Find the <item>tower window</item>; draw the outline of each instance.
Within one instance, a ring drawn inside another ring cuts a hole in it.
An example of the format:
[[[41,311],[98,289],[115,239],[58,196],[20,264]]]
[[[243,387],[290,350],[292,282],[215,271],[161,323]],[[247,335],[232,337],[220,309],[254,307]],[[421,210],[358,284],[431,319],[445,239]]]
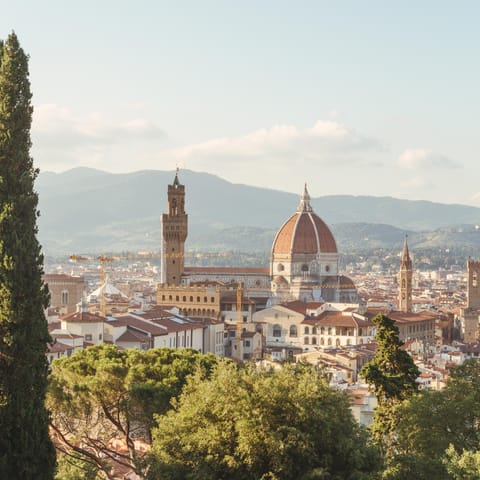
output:
[[[61,301],[62,305],[67,305],[68,303],[68,296],[69,298],[68,292],[67,290],[63,290],[61,294]]]
[[[277,269],[279,271],[284,271],[284,265],[282,264],[278,264]]]

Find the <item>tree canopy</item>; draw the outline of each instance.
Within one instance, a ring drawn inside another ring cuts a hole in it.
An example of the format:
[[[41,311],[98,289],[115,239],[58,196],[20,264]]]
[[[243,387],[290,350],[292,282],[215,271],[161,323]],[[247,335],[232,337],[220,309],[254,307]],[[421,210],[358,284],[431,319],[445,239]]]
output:
[[[183,393],[175,403],[175,408],[162,417],[157,417],[158,427],[154,429],[149,478],[202,480],[206,478],[232,480],[276,479],[281,480],[317,479],[360,480],[366,478],[378,467],[376,452],[369,444],[367,436],[352,417],[347,398],[343,393],[330,389],[324,378],[314,368],[286,366],[280,370],[260,371],[252,367],[240,369],[233,365],[219,364],[210,380],[205,381],[197,375],[188,381]]]
[[[37,211],[38,197],[34,190],[34,182],[38,173],[30,156],[30,131],[32,115],[31,97],[27,57],[20,45],[16,35],[12,32],[4,43],[0,43],[0,433],[0,478],[14,478],[42,480],[52,478],[55,466],[55,451],[49,437],[48,426],[48,414],[44,405],[47,382],[48,363],[45,355],[49,337],[44,311],[48,303],[48,291],[42,280],[43,258],[37,238]]]
[[[112,478],[112,462],[133,469],[138,475],[143,475],[145,467],[143,455],[136,447],[134,439],[138,438],[149,444],[150,432],[155,423],[153,414],[164,414],[170,407],[171,399],[179,395],[188,375],[198,369],[202,377],[220,360],[212,355],[204,355],[192,350],[151,349],[146,351],[130,350],[120,350],[114,345],[100,345],[80,351],[68,358],[59,359],[53,363],[47,400],[51,413],[51,424],[59,448],[62,453],[74,457],[76,464],[80,461],[92,465],[107,478]],[[124,448],[124,452],[119,454],[119,444]]]
[[[477,360],[469,360],[462,365],[452,369],[446,387],[439,391],[424,391],[404,402],[397,411],[398,416],[397,435],[397,453],[387,478],[398,479],[413,475],[420,480],[433,478],[443,480],[478,478],[480,451],[480,365]]]

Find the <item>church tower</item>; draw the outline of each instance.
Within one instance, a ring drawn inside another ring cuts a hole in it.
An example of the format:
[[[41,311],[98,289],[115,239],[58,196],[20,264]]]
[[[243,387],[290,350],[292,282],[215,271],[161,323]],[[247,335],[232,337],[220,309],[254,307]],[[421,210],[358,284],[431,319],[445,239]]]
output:
[[[161,218],[162,228],[162,253],[161,258],[162,262],[161,269],[162,283],[174,285],[180,285],[182,275],[184,271],[184,246],[188,232],[188,216],[185,212],[185,187],[179,181],[177,168],[173,184],[168,185],[168,214],[163,214]]]
[[[467,309],[480,309],[480,262],[468,259],[467,266]]]
[[[400,287],[399,298],[399,310],[403,312],[412,312],[412,278],[413,274],[412,263],[409,253],[408,245],[406,236],[405,240],[401,260],[399,275],[399,283]]]

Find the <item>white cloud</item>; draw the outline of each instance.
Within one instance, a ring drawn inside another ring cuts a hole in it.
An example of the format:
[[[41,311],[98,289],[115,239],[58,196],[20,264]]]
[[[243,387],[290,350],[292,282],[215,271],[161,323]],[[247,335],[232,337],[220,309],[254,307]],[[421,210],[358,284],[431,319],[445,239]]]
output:
[[[109,162],[122,160],[114,150],[121,149],[130,149],[134,145],[141,151],[146,143],[164,142],[166,136],[165,132],[149,120],[141,117],[111,119],[102,114],[95,112],[85,115],[76,114],[64,106],[53,104],[36,105],[34,109],[32,128],[33,152],[35,159],[43,168],[61,170],[77,165],[100,166],[105,163],[104,168],[109,168]]]
[[[408,169],[446,168],[457,168],[461,166],[458,163],[446,156],[428,149],[407,149],[398,157],[398,164],[401,168]]]
[[[194,164],[205,168],[221,159],[232,164],[241,164],[246,168],[253,166],[259,167],[259,163],[268,162],[278,168],[285,166],[291,168],[292,164],[304,163],[309,164],[338,165],[338,162],[352,164],[365,163],[365,156],[377,153],[385,149],[378,140],[361,135],[354,130],[334,121],[319,121],[311,128],[301,129],[291,125],[278,125],[268,128],[263,128],[239,137],[220,138],[176,149],[171,152],[177,159],[189,161],[190,165]]]

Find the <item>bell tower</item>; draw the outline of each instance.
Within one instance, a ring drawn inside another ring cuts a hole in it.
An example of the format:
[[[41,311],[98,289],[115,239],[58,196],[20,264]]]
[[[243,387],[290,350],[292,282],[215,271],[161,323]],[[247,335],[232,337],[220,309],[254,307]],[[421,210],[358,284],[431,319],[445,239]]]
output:
[[[410,257],[407,240],[407,236],[406,235],[402,254],[399,275],[399,283],[400,287],[399,296],[399,310],[403,312],[412,312],[412,278],[413,274],[412,261]]]
[[[173,184],[168,185],[168,214],[162,214],[161,220],[162,226],[161,279],[162,283],[174,285],[180,285],[181,281],[181,277],[184,271],[184,247],[188,232],[188,216],[185,212],[185,187],[179,181],[177,168]]]

